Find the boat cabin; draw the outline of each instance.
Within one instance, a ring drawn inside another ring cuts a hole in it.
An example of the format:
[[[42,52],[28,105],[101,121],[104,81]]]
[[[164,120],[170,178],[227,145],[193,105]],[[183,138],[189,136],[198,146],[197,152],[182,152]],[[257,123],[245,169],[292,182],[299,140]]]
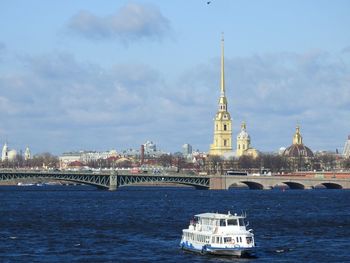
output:
[[[193,230],[205,231],[218,233],[221,230],[229,231],[231,228],[236,231],[240,229],[245,230],[246,226],[244,220],[245,216],[239,216],[236,214],[233,215],[231,214],[205,213],[194,216],[194,220],[191,221],[190,227],[191,229],[191,224]]]

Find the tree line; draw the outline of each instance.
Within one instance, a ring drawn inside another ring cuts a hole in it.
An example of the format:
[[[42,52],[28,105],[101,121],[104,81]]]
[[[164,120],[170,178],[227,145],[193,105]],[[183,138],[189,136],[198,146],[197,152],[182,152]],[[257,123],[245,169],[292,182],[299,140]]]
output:
[[[206,172],[210,174],[218,173],[223,174],[229,170],[256,172],[266,169],[274,173],[278,173],[298,171],[329,171],[339,169],[350,170],[350,158],[342,158],[333,154],[326,154],[318,155],[312,158],[307,159],[299,158],[288,158],[280,155],[270,154],[261,154],[256,158],[249,156],[242,156],[239,158],[233,158],[226,160],[218,156],[210,156],[206,158],[201,158],[194,162],[185,158],[182,155],[164,154],[158,157],[155,157],[150,160],[146,160],[145,165],[150,164],[146,162],[151,161],[152,165],[167,167],[176,167],[178,171],[185,170],[192,170],[198,172]],[[14,160],[5,160],[0,162],[0,167],[13,169],[18,168],[59,168],[59,158],[49,153],[36,154],[30,160],[25,160],[22,155],[17,155]],[[126,159],[122,161],[117,161],[117,159],[101,159],[88,161],[85,165],[91,168],[131,168],[142,164],[140,158],[134,159]]]

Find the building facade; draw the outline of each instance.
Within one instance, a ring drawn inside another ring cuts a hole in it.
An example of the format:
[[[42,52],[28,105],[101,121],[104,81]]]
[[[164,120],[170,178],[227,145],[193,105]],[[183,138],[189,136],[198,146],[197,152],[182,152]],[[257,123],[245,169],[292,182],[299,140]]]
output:
[[[144,144],[144,148],[145,154],[151,155],[157,152],[157,148],[155,143],[152,142],[154,141],[146,141]]]
[[[224,63],[224,39],[222,36],[221,45],[221,74],[220,95],[218,105],[218,110],[215,116],[214,123],[214,131],[213,142],[210,146],[209,155],[223,156],[225,153],[232,152],[232,122],[230,114],[228,111],[227,99],[225,93],[225,86]]]
[[[247,131],[246,124],[245,122],[242,122],[241,126],[241,130],[237,137],[237,142],[236,157],[240,157],[244,155],[250,156],[254,158],[258,157],[259,154],[257,150],[251,147],[251,140],[249,135]]]
[[[113,157],[117,157],[118,155],[117,151],[115,150],[111,150],[109,151],[105,151],[101,152],[95,151],[88,151],[70,152],[64,153],[60,156],[59,157],[59,164],[61,169],[67,168],[70,164],[75,162],[79,162],[85,165],[89,163],[90,162],[107,159]]]
[[[189,144],[184,144],[182,147],[182,153],[184,157],[187,157],[192,155],[193,151],[192,146]]]
[[[350,157],[350,135],[349,135],[345,143],[343,152],[343,156],[346,158]]]
[[[244,121],[241,125],[241,130],[237,137],[237,143],[236,156],[239,157],[243,155],[246,150],[250,148],[250,137],[246,129],[246,124]]]
[[[2,153],[1,160],[4,161],[14,161],[16,159],[17,155],[17,151],[13,149],[11,151],[9,148],[7,144],[7,143],[6,141],[2,149]]]

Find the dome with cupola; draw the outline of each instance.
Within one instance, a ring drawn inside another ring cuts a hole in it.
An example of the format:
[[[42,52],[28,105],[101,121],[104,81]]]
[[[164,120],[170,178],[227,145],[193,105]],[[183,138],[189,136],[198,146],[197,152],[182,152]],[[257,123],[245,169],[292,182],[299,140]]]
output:
[[[290,157],[301,158],[299,157],[309,158],[314,157],[312,150],[303,144],[303,140],[302,136],[300,132],[300,128],[298,125],[296,128],[296,131],[293,137],[293,144],[284,150],[283,155],[283,156]]]
[[[241,130],[239,134],[237,136],[237,145],[236,156],[239,157],[244,156],[242,155],[247,155],[252,157],[255,158],[259,155],[259,152],[255,149],[251,147],[251,140],[249,135],[247,131],[246,123],[244,122],[242,122],[241,126]]]
[[[241,125],[241,130],[237,137],[237,140],[243,139],[247,139],[250,140],[250,137],[247,131],[246,127],[246,123],[244,121]]]

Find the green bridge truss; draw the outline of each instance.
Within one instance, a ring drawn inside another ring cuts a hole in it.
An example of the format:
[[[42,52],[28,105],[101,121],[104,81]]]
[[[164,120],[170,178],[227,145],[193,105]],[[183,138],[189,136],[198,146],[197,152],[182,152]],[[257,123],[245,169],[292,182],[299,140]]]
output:
[[[69,171],[15,171],[11,170],[7,171],[0,171],[0,181],[18,181],[22,179],[28,179],[37,180],[44,179],[66,181],[74,182],[93,186],[104,189],[115,190],[119,187],[138,184],[149,184],[166,183],[187,185],[192,186],[198,189],[208,189],[210,181],[209,177],[183,175],[175,174],[177,175],[159,174],[129,174],[125,173],[123,174],[116,172],[108,173],[75,172]]]

